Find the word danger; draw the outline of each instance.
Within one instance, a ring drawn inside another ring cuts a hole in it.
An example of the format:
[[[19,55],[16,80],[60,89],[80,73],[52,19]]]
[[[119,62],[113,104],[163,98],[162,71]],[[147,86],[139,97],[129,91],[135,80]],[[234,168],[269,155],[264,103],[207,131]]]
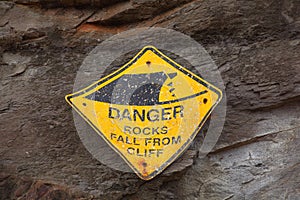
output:
[[[179,117],[183,118],[183,112],[184,108],[181,104],[177,106],[158,109],[151,108],[153,109],[140,109],[142,110],[134,109],[125,109],[121,110],[117,108],[113,107],[109,107],[108,116],[109,118],[122,120],[125,119],[131,121],[139,121],[137,120],[143,121],[147,120],[153,122],[158,121],[169,120],[173,118],[175,119]]]

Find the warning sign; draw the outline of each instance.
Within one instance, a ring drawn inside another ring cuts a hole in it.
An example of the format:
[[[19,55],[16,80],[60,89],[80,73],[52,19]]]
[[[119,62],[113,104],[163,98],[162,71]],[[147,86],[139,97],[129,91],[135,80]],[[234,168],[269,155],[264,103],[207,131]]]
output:
[[[222,95],[220,90],[173,61],[154,47],[148,46],[140,51],[133,59],[118,70],[86,88],[78,92],[66,96],[67,101],[94,129],[128,164],[136,173],[139,177],[145,180],[149,180],[159,174],[179,156],[190,144],[214,108],[221,99]]]

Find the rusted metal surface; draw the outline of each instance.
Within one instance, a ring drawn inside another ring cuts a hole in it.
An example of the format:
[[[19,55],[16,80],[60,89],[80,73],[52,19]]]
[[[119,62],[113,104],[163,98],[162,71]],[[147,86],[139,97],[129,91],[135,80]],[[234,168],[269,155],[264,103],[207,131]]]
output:
[[[222,97],[222,92],[217,88],[173,61],[167,57],[154,47],[150,46],[146,46],[129,62],[116,71],[84,89],[66,96],[66,100],[74,109],[107,143],[112,149],[120,155],[123,159],[141,179],[150,180],[159,174],[178,158],[190,145],[215,107],[220,101]],[[108,154],[104,150],[96,153],[103,155]],[[87,133],[82,137],[88,137]]]

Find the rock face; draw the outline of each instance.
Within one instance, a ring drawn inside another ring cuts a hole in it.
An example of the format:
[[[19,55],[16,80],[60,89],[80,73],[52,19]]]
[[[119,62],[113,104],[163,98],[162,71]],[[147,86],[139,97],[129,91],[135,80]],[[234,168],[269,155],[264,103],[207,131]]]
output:
[[[191,1],[187,0],[165,1],[152,0],[134,1],[62,1],[18,0],[14,2],[0,1],[0,134],[1,173],[0,180],[0,199],[244,199],[300,199],[300,59],[300,2],[296,0],[273,1],[269,0],[241,1],[227,0],[217,1]],[[64,100],[64,95],[71,93],[76,73],[86,55],[100,42],[112,35],[129,28],[151,26],[170,28],[182,32],[192,37],[204,46],[217,64],[226,85],[227,111],[225,126],[221,136],[213,151],[204,158],[195,158],[193,164],[188,161],[189,168],[181,167],[179,171],[166,175],[159,176],[148,182],[138,179],[134,174],[115,171],[95,160],[82,145],[73,123],[72,112]]]

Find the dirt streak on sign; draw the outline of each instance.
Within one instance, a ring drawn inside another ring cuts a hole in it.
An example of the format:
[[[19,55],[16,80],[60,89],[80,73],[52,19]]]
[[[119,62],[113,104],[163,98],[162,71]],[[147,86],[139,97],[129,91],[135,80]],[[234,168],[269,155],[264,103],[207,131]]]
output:
[[[181,66],[170,59],[154,47],[148,46],[140,51],[133,59],[118,70],[79,92],[65,96],[67,101],[95,130],[129,165],[137,174],[141,179],[148,180],[154,177],[160,173],[178,157],[190,144],[213,109],[221,99],[222,94],[220,90]]]

